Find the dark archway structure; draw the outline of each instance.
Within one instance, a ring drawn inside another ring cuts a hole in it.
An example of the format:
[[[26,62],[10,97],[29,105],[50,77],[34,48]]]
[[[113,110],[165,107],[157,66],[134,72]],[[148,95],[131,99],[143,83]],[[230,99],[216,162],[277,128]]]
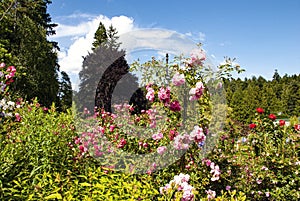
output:
[[[95,97],[95,106],[98,110],[103,108],[106,112],[112,112],[111,106],[112,96],[114,90],[119,80],[125,75],[129,72],[129,66],[124,56],[122,56],[117,59],[106,69],[101,78],[97,86]]]
[[[112,112],[111,103],[112,105],[112,96],[117,84],[122,78],[126,79],[129,72],[129,66],[124,56],[121,56],[106,69],[101,78],[97,86],[95,98],[95,106],[98,110],[103,109],[107,112]],[[129,104],[133,106],[134,110],[130,114],[141,114],[141,110],[146,110],[150,108],[149,102],[146,98],[146,91],[145,87],[139,88],[133,92],[131,88],[126,92],[133,93],[129,100]],[[127,79],[132,80],[132,78],[130,77]],[[127,94],[130,95],[132,94]]]
[[[133,114],[141,114],[142,109],[143,110],[147,110],[151,108],[150,102],[146,99],[146,88],[144,87],[142,88],[138,88],[133,94],[130,99],[129,104],[133,106],[134,108],[134,110],[130,113]]]

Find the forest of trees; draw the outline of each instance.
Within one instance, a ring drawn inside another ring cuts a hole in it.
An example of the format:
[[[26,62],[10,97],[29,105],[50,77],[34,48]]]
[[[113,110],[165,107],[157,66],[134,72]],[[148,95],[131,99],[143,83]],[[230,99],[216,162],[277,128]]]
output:
[[[267,80],[260,75],[257,79],[254,75],[251,79],[247,78],[243,80],[239,78],[235,79],[224,79],[225,88],[226,92],[226,98],[228,106],[232,109],[232,114],[235,119],[241,122],[249,122],[253,117],[255,109],[258,107],[264,108],[267,111],[276,115],[280,118],[286,118],[292,116],[300,117],[300,75],[284,75],[282,78],[277,71],[276,69],[272,79],[273,80]]]
[[[55,34],[55,28],[57,25],[51,22],[51,18],[49,13],[47,13],[47,6],[52,2],[49,0],[1,0],[0,9],[0,62],[4,62],[8,65],[14,65],[17,70],[15,81],[11,86],[11,90],[13,90],[13,96],[17,97],[21,97],[29,101],[36,97],[41,105],[49,108],[54,102],[60,110],[64,110],[72,105],[72,96],[71,83],[68,75],[64,72],[60,72],[58,61],[57,53],[59,49],[57,42],[49,41],[47,37]]]

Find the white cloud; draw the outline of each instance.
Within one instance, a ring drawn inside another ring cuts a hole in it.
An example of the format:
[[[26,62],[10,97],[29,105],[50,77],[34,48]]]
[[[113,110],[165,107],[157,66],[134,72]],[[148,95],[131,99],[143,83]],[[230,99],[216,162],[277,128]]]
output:
[[[204,33],[200,32],[198,33],[199,37],[199,40],[203,42],[204,40],[205,42],[205,39],[206,35]]]
[[[59,63],[61,67],[61,70],[65,71],[69,73],[78,73],[81,68],[83,59],[82,57],[87,55],[91,49],[94,36],[94,34],[99,26],[100,20],[107,28],[112,24],[117,30],[119,34],[130,31],[134,29],[133,19],[125,16],[114,17],[110,19],[106,16],[100,15],[92,20],[74,26],[66,25],[59,24],[56,35],[49,39],[55,39],[68,38],[72,43],[68,48],[68,49],[59,53]]]
[[[73,25],[67,25],[58,23],[57,22],[58,26],[56,30],[56,35],[50,37],[50,39],[55,39],[64,37],[77,36],[83,36],[91,32],[91,31],[94,33],[98,27],[100,20],[107,28],[112,24],[118,30],[119,34],[121,34],[127,31],[130,31],[133,27],[133,19],[125,16],[122,16],[114,17],[110,19],[108,17],[101,15],[99,15],[90,20],[86,22],[83,22],[77,25],[71,26]],[[80,18],[84,18],[89,15],[87,14],[81,14],[79,15],[73,14],[68,17],[73,18],[77,18],[82,17]]]
[[[204,42],[206,37],[206,35],[202,32],[194,33],[190,32],[186,32],[188,33],[185,33],[185,35],[191,38],[197,42],[201,41],[199,42]]]
[[[75,90],[78,83],[78,72],[82,69],[83,56],[86,56],[91,49],[95,31],[98,28],[100,21],[108,28],[112,24],[117,30],[120,36],[121,48],[126,50],[127,58],[132,57],[131,53],[148,50],[155,51],[160,55],[159,53],[163,54],[167,53],[175,55],[184,54],[188,55],[192,49],[196,48],[195,42],[191,39],[194,35],[193,33],[191,38],[189,34],[180,34],[175,31],[163,29],[157,29],[153,28],[145,29],[138,29],[137,25],[134,24],[134,19],[126,16],[118,16],[110,18],[100,15],[90,20],[73,26],[60,23],[56,31],[58,33],[50,38],[50,39],[66,43],[65,41],[69,41],[69,44],[65,47],[61,47],[61,52],[59,52],[59,62],[61,70],[69,73],[74,88]],[[204,38],[205,34],[198,33],[198,42],[200,37]],[[70,16],[71,17],[80,17],[79,13],[78,15]],[[88,17],[88,15],[81,15],[82,18]]]
[[[136,51],[143,49],[156,50],[162,52],[166,52],[177,55],[182,54],[189,54],[191,50],[196,47],[194,42],[187,37],[183,34],[180,34],[174,31],[163,29],[137,29],[127,33],[120,36],[120,40],[122,43],[121,47],[129,52]]]

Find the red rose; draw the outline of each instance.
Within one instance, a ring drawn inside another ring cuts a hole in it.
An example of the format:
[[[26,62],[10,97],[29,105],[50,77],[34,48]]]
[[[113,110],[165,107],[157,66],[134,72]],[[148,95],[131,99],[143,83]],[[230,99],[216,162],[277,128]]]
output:
[[[276,116],[274,114],[270,114],[269,117],[270,119],[274,121],[275,119],[276,121]]]
[[[279,124],[280,126],[284,126],[285,125],[285,121],[283,120],[279,120]]]
[[[295,124],[297,125],[294,125],[295,130],[298,130],[299,132],[300,128],[300,124]]]
[[[176,112],[181,110],[181,107],[179,101],[175,100],[177,101],[173,101],[170,105],[170,110],[171,110]]]
[[[249,128],[252,129],[254,129],[256,126],[256,124],[252,123],[250,125],[249,123]]]
[[[261,108],[257,108],[256,111],[260,114],[264,113],[264,110]]]

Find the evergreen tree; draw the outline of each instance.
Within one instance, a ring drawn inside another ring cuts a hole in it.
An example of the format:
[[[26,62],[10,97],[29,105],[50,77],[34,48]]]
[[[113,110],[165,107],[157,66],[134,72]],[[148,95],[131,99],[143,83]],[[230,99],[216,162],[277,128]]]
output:
[[[108,41],[107,39],[107,44],[108,48],[113,49],[117,49],[115,50],[119,49],[121,43],[118,42],[119,36],[117,36],[118,33],[116,29],[111,25],[110,25],[107,31]]]
[[[292,116],[292,115],[296,116],[300,116],[300,103],[300,83],[293,79],[289,84],[285,84],[283,87],[282,100],[283,107],[284,109],[284,113],[288,116]]]
[[[264,108],[265,110],[270,112],[273,113],[277,114],[281,112],[281,104],[279,100],[278,101],[277,96],[273,87],[272,86],[271,82],[267,83],[265,83],[262,88],[261,99],[262,99],[260,107]]]
[[[94,42],[91,44],[93,45],[92,50],[94,50],[99,47],[105,45],[108,39],[108,38],[107,34],[106,29],[102,22],[100,22],[98,27],[94,35]]]
[[[80,82],[79,86],[79,90],[75,98],[77,107],[79,111],[83,111],[86,107],[89,111],[94,112],[95,102],[96,89],[103,75],[108,68],[114,63],[121,58],[125,59],[125,51],[118,49],[120,44],[117,41],[118,37],[116,36],[117,32],[111,25],[110,30],[104,33],[103,31],[106,30],[103,24],[100,23],[94,37],[93,52],[89,53],[84,59],[81,70],[79,73]],[[129,73],[123,77],[117,84],[114,89],[114,94],[112,98],[112,103],[128,101],[128,94],[132,94],[138,87],[137,81],[138,79]]]
[[[273,80],[279,82],[281,78],[279,74],[277,69],[276,68],[273,76]]]
[[[57,63],[57,55],[56,50],[58,50],[57,43],[48,41],[46,36],[55,34],[54,28],[56,25],[51,23],[50,15],[47,12],[47,5],[52,2],[48,0],[13,0],[2,0],[3,5],[7,8],[5,11],[1,12],[2,16],[0,21],[1,27],[5,27],[5,29],[1,29],[0,41],[8,52],[16,59],[14,63],[17,67],[18,76],[12,86],[14,90],[14,94],[24,97],[27,101],[37,97],[41,104],[47,107],[51,106],[52,102],[58,103],[58,94],[59,86],[58,75],[59,67]]]
[[[60,98],[59,104],[60,102],[59,108],[61,111],[65,111],[72,106],[72,95],[73,97],[72,91],[72,87],[70,79],[67,73],[63,71],[61,73],[61,78],[59,92],[59,100]]]
[[[230,103],[229,107],[232,108],[232,113],[236,120],[238,120],[242,122],[245,122],[245,110],[247,110],[243,107],[245,107],[243,100],[244,95],[244,91],[242,90],[242,86],[240,85],[238,85],[235,90],[232,96],[232,99]]]

